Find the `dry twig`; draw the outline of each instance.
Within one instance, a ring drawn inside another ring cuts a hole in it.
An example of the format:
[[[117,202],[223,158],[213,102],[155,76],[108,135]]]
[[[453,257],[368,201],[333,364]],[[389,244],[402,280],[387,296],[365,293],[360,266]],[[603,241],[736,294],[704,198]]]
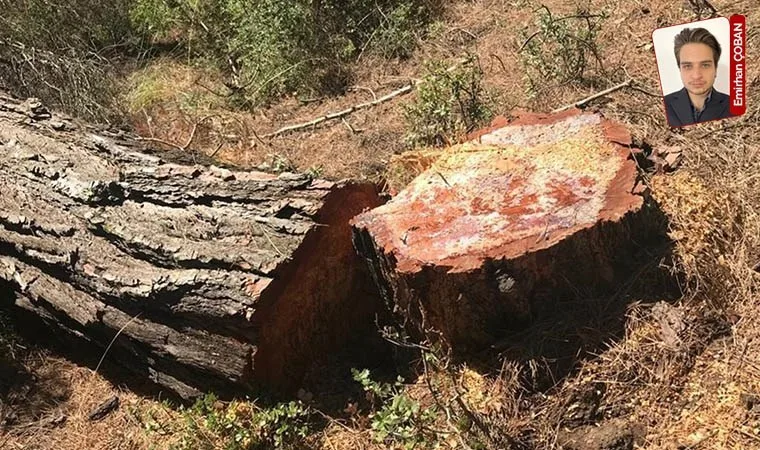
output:
[[[340,119],[356,111],[368,108],[383,103],[401,95],[411,92],[415,86],[414,82],[407,85],[373,101],[359,104],[338,112],[331,113],[302,123],[291,125],[283,127],[272,133],[263,135],[264,138],[273,138],[289,132],[300,130],[311,127],[330,120]]]
[[[106,348],[97,365],[93,372],[93,374],[97,373],[107,354],[114,343],[124,330],[130,324],[141,316],[142,312],[140,312],[134,316],[121,327],[110,342]]]
[[[578,107],[582,106],[591,101],[604,96],[628,86],[630,86],[634,79],[629,79],[624,82],[602,91],[581,100],[565,106],[556,109],[551,112],[553,113],[557,113],[574,107]]]
[[[204,117],[194,123],[193,127],[186,143],[183,145],[157,138],[151,137],[137,137],[137,140],[151,142],[155,142],[172,147],[174,147],[182,151],[186,151],[191,144],[195,137],[197,131],[197,127],[202,123],[207,120],[218,115],[219,114],[211,114]]]
[[[320,117],[301,123],[285,126],[271,133],[261,136],[265,138],[274,138],[289,132],[296,131],[312,127],[331,120],[341,119],[346,116],[360,110],[375,106],[393,99],[401,95],[411,92],[421,81],[419,80],[412,80],[405,86],[387,94],[370,102],[365,102],[337,112],[330,113]],[[469,59],[461,59],[445,71],[449,72],[452,71]]]
[[[357,134],[362,132],[363,131],[365,130],[361,129],[355,129],[345,118],[341,118],[341,120],[346,126],[353,134]]]

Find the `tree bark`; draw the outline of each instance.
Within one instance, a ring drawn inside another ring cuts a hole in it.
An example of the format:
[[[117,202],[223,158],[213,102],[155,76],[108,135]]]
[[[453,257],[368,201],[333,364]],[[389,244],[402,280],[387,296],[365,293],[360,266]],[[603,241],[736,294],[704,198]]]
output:
[[[16,291],[16,305],[33,312],[56,326],[104,348],[115,338],[109,355],[186,398],[210,389],[230,391],[260,387],[282,391],[294,389],[314,359],[343,343],[370,320],[375,307],[372,295],[365,295],[366,275],[351,246],[349,218],[380,203],[374,186],[364,183],[314,180],[305,175],[286,173],[278,175],[170,163],[160,154],[148,154],[144,145],[128,134],[102,132],[51,113],[34,101],[19,102],[0,95],[0,279]]]

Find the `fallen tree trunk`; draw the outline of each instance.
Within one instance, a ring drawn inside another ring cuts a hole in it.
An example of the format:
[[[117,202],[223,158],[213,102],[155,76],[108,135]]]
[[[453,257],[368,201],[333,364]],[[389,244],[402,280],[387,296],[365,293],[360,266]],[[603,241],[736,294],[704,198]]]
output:
[[[355,248],[364,256],[387,304],[412,338],[441,342],[454,351],[463,353],[483,347],[542,308],[552,307],[559,298],[616,289],[628,275],[626,264],[646,242],[662,238],[662,217],[644,205],[643,184],[637,184],[638,170],[631,157],[631,137],[625,128],[594,114],[580,113],[576,110],[554,115],[524,114],[513,123],[501,118],[494,126],[475,135],[473,141],[441,151],[437,158],[427,158],[428,167],[388,203],[353,219]]]
[[[366,276],[351,246],[349,219],[362,210],[380,204],[374,186],[367,184],[314,180],[304,175],[233,171],[217,167],[176,165],[145,153],[135,138],[99,133],[48,112],[42,105],[0,97],[0,280],[16,292],[15,303],[75,335],[105,347],[115,338],[109,355],[186,398],[210,389],[230,391],[261,386],[277,390],[293,390],[314,359],[342,343],[369,321],[376,305],[363,291]]]

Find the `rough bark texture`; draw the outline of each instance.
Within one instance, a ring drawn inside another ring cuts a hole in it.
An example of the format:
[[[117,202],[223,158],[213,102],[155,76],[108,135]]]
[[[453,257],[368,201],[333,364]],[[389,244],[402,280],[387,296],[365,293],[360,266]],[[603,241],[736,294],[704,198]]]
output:
[[[109,355],[187,398],[209,389],[244,389],[260,385],[277,390],[293,389],[313,359],[350,338],[350,334],[370,319],[375,307],[371,296],[363,294],[367,281],[351,245],[349,219],[364,209],[380,204],[373,185],[313,180],[304,175],[233,171],[212,166],[190,166],[170,163],[148,154],[132,136],[101,133],[52,114],[33,100],[22,103],[0,96],[0,280],[16,291],[16,305],[29,310],[73,334],[105,347],[118,334]]]
[[[456,351],[468,351],[492,342],[500,333],[558,296],[612,287],[626,275],[622,264],[655,229],[641,193],[635,190],[637,175],[636,163],[630,159],[631,136],[624,128],[596,115],[571,111],[552,115],[525,114],[511,124],[501,118],[489,129],[476,134],[472,141],[443,151],[436,161],[388,203],[353,219],[355,247],[365,258],[385,300],[413,336],[442,340]]]

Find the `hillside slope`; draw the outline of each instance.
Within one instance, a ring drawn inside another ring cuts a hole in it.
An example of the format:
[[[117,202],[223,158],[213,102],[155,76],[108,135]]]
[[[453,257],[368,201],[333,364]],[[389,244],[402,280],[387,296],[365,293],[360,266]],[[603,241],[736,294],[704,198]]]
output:
[[[748,26],[748,112],[741,118],[673,130],[666,126],[651,36],[653,29],[709,16],[708,2],[647,2],[591,0],[582,4],[588,14],[580,14],[575,2],[516,0],[450,1],[443,17],[408,59],[388,61],[368,54],[356,63],[353,87],[344,95],[315,99],[288,98],[249,113],[228,109],[204,88],[223,84],[219,75],[170,58],[158,59],[130,75],[123,86],[132,126],[144,136],[169,143],[164,147],[190,148],[232,165],[318,172],[328,178],[352,177],[394,182],[416,169],[392,164],[393,156],[408,149],[406,112],[416,99],[414,92],[312,127],[271,138],[262,137],[284,126],[304,122],[378,98],[426,76],[426,61],[435,60],[448,67],[470,55],[480,68],[493,113],[508,115],[517,108],[547,113],[631,78],[635,83],[590,103],[588,107],[628,126],[637,144],[655,149],[680,148],[685,158],[678,171],[646,180],[670,223],[672,246],[650,257],[613,298],[575,300],[505,340],[497,352],[467,363],[454,363],[429,348],[413,364],[419,375],[398,386],[382,381],[383,370],[374,370],[363,386],[351,378],[349,363],[335,363],[335,380],[313,380],[300,394],[298,407],[288,411],[288,404],[208,399],[190,410],[133,392],[122,378],[94,373],[92,361],[70,359],[4,335],[0,341],[0,382],[0,415],[0,449],[268,448],[275,445],[327,449],[381,448],[648,449],[760,449],[760,182],[760,40],[760,14],[754,0],[710,1],[719,15],[746,14]],[[581,78],[548,78],[540,74],[563,48],[528,46],[547,9],[553,17],[584,16],[566,19],[565,33],[587,30],[585,16],[599,15],[594,47]],[[121,396],[121,408],[94,425],[86,419],[92,409],[115,393]],[[150,102],[135,101],[135,94],[151,80]]]

